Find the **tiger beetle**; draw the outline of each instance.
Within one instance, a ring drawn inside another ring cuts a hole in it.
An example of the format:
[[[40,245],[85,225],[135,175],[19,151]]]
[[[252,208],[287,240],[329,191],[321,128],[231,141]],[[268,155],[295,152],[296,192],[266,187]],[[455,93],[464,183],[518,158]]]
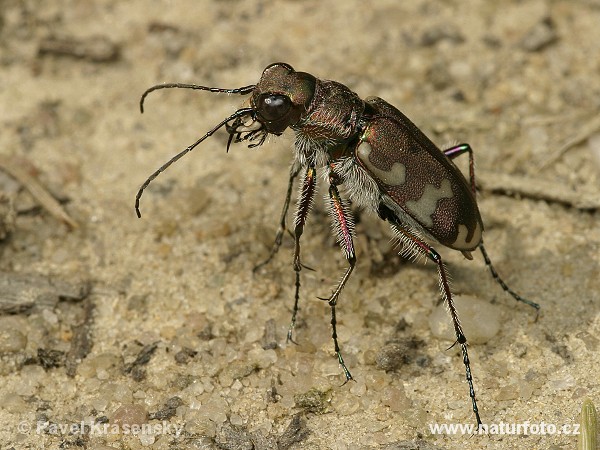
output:
[[[484,229],[476,198],[473,151],[468,144],[460,144],[442,151],[398,109],[378,97],[360,98],[346,86],[334,81],[322,80],[304,72],[298,72],[286,63],[274,63],[265,68],[257,84],[231,89],[176,83],[156,85],[146,90],[140,100],[141,113],[146,95],[158,89],[181,88],[231,94],[251,95],[249,106],[240,108],[159,168],[143,183],[136,196],[135,205],[136,213],[140,218],[139,202],[144,190],[162,172],[224,126],[229,134],[227,152],[232,143],[247,141],[250,148],[262,145],[269,134],[280,135],[289,127],[295,132],[294,158],[290,170],[288,186],[275,242],[268,257],[259,267],[271,261],[281,245],[294,182],[300,174],[304,174],[295,214],[293,267],[295,272],[295,290],[293,311],[287,339],[292,342],[300,294],[300,273],[302,269],[300,241],[316,191],[317,171],[321,172],[328,183],[327,205],[337,240],[345,255],[348,267],[330,296],[321,299],[327,301],[331,309],[331,322],[334,350],[347,382],[353,379],[342,358],[336,331],[336,307],[338,299],[355,266],[354,227],[350,204],[374,211],[383,220],[388,222],[402,246],[401,255],[415,257],[423,255],[437,265],[442,300],[446,303],[457,339],[453,345],[460,345],[473,409],[478,425],[482,423],[479,415],[465,336],[455,307],[442,257],[429,243],[434,242],[460,252],[468,259],[472,259],[471,251],[479,248],[494,279],[514,298],[538,310],[539,305],[522,297],[507,286],[497,273],[483,245],[482,234]],[[469,182],[453,162],[455,157],[467,153],[469,158]],[[344,199],[338,189],[343,186],[348,200]]]

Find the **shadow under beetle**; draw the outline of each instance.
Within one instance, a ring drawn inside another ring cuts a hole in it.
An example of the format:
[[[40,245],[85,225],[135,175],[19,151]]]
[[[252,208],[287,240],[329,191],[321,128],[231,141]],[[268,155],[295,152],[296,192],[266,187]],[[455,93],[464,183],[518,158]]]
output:
[[[316,190],[317,169],[321,170],[328,183],[328,207],[337,239],[347,259],[348,267],[331,295],[324,299],[331,307],[332,337],[337,358],[347,381],[353,379],[343,360],[336,334],[336,306],[338,298],[354,268],[356,259],[353,241],[354,225],[348,201],[341,197],[338,187],[343,186],[344,192],[353,204],[376,212],[382,220],[388,221],[394,233],[402,244],[402,255],[415,257],[423,255],[435,263],[438,271],[442,299],[447,305],[456,336],[455,344],[461,347],[472,406],[478,425],[481,421],[477,405],[467,348],[467,339],[462,329],[454,304],[442,258],[428,242],[434,242],[461,252],[467,259],[472,259],[471,251],[479,248],[492,275],[502,288],[517,300],[539,309],[539,305],[521,297],[504,283],[494,268],[483,245],[482,234],[484,228],[476,200],[473,152],[469,144],[461,144],[442,151],[398,109],[378,97],[370,97],[363,100],[345,86],[335,81],[321,80],[307,73],[295,71],[288,63],[274,63],[266,68],[257,84],[234,89],[226,89],[179,83],[156,85],[145,91],[140,100],[141,112],[146,97],[151,91],[167,88],[185,88],[232,94],[251,95],[249,106],[236,111],[158,169],[143,184],[136,195],[135,210],[140,218],[139,202],[145,188],[164,170],[224,126],[229,134],[227,151],[232,143],[248,141],[248,147],[257,147],[263,144],[268,134],[280,135],[289,127],[295,132],[295,151],[278,231],[268,259],[256,268],[268,263],[279,249],[286,226],[286,220],[294,181],[302,171],[304,175],[294,221],[294,246],[295,296],[292,317],[287,339],[291,341],[298,308],[301,268],[300,241]],[[469,157],[469,182],[452,160],[466,152]]]

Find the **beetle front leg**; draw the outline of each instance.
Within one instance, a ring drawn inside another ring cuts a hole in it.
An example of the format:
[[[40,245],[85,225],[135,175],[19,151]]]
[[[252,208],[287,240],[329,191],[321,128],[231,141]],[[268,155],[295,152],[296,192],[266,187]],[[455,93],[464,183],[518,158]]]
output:
[[[467,340],[459,321],[458,313],[455,307],[450,288],[445,268],[440,255],[429,245],[405,229],[395,216],[391,216],[386,217],[402,242],[405,243],[412,252],[424,254],[437,265],[439,277],[439,282],[443,300],[445,301],[452,321],[455,332],[456,340],[453,345],[460,344],[466,373],[466,378],[469,388],[469,392],[472,402],[472,408],[476,418],[478,426],[482,424],[479,413],[476,398],[467,347]]]
[[[322,300],[327,301],[331,308],[332,338],[334,342],[334,350],[346,378],[346,382],[353,379],[343,360],[337,338],[336,321],[336,309],[337,300],[341,292],[349,278],[355,266],[356,259],[352,236],[353,234],[353,224],[350,212],[342,200],[336,185],[337,181],[333,175],[330,175],[329,200],[329,210],[332,218],[338,241],[344,252],[349,265],[340,281],[332,294],[329,298],[319,298]]]
[[[305,175],[295,216],[294,240],[295,240],[293,267],[295,272],[295,289],[294,304],[290,326],[289,325],[286,341],[294,342],[293,337],[293,331],[295,327],[299,301],[300,283],[300,272],[303,266],[301,262],[300,253],[300,237],[302,236],[305,224],[312,205],[316,188],[316,170],[314,166],[308,166]],[[293,171],[290,180],[293,181]]]
[[[278,251],[282,243],[282,239],[284,234],[287,229],[286,224],[286,219],[289,208],[293,186],[295,180],[299,174],[301,169],[300,165],[294,162],[290,170],[289,180],[285,199],[280,218],[279,227],[276,234],[275,240],[269,255],[266,260],[265,260],[254,267],[253,272],[257,272],[262,267],[268,264],[273,258]]]

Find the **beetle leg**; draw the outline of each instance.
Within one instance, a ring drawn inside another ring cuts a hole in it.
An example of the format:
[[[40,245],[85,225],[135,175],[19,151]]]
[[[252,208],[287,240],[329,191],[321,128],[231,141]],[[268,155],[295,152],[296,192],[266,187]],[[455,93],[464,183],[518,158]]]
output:
[[[453,345],[460,344],[466,373],[466,378],[469,388],[469,392],[472,402],[472,408],[475,415],[478,425],[482,424],[479,413],[476,398],[467,347],[467,340],[461,326],[456,308],[453,301],[448,279],[445,268],[440,255],[430,246],[422,240],[405,229],[395,216],[388,216],[391,226],[398,236],[412,251],[421,253],[425,255],[437,265],[439,277],[439,283],[443,300],[445,301],[452,321],[455,332],[456,340]]]
[[[310,165],[306,169],[304,180],[301,189],[300,197],[297,206],[295,217],[294,240],[295,240],[294,255],[294,260],[293,265],[295,273],[295,287],[294,304],[291,321],[287,335],[287,341],[295,342],[293,339],[293,331],[295,327],[298,309],[300,286],[300,272],[303,267],[300,257],[300,238],[303,233],[304,228],[314,197],[316,185],[316,170],[314,166]],[[293,181],[293,171],[289,178]]]
[[[443,151],[444,155],[450,159],[454,159],[456,157],[468,152],[469,156],[469,164],[470,184],[471,190],[476,197],[476,189],[474,169],[474,160],[473,153],[472,149],[469,144],[463,143],[464,144],[459,144],[444,150]],[[470,251],[462,251],[462,252],[466,259],[472,260],[473,259],[472,255]]]
[[[353,379],[343,360],[337,338],[336,321],[336,309],[337,300],[341,292],[349,278],[355,266],[356,259],[352,236],[353,234],[353,224],[350,212],[342,200],[336,185],[337,181],[332,173],[330,176],[329,197],[329,210],[332,217],[334,229],[336,233],[338,241],[344,252],[349,265],[340,281],[332,294],[329,298],[319,298],[322,300],[327,301],[331,309],[332,338],[334,342],[334,350],[346,378],[346,382]]]
[[[474,195],[476,193],[476,189],[474,167],[474,160],[473,151],[470,145],[465,143],[464,143],[451,147],[442,152],[450,159],[454,159],[456,157],[468,152],[469,156],[469,170],[471,189]]]
[[[502,279],[498,274],[493,265],[483,244],[482,240],[479,245],[479,248],[483,256],[486,265],[490,271],[492,276],[496,282],[500,285],[503,290],[511,295],[514,299],[518,301],[526,304],[536,309],[539,314],[540,305],[521,296],[511,289]]]
[[[253,272],[257,271],[262,267],[268,264],[273,258],[278,251],[282,243],[283,236],[287,229],[286,224],[286,219],[290,204],[294,181],[300,173],[301,166],[295,162],[290,169],[290,173],[286,196],[280,218],[280,224],[276,234],[275,240],[269,255],[266,260],[265,260],[254,267]]]
[[[500,285],[503,290],[509,294],[516,300],[532,307],[539,311],[540,305],[519,295],[506,284],[499,275],[487,253],[482,239],[478,247],[482,254],[486,265],[495,281]],[[459,144],[443,151],[444,154],[451,159],[467,152],[469,155],[469,167],[471,188],[474,195],[476,195],[474,167],[474,158],[472,149],[469,144]]]

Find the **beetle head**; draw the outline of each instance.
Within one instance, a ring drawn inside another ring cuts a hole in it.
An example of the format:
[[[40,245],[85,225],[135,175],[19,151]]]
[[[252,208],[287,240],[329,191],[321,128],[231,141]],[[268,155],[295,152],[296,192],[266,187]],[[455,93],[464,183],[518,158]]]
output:
[[[270,65],[264,70],[260,80],[252,94],[251,103],[257,114],[257,118],[265,127],[268,132],[277,135],[281,134],[285,129],[298,123],[302,116],[309,106],[315,91],[316,78],[308,73],[294,71],[290,65],[283,63],[275,63]]]
[[[267,134],[281,135],[288,127],[292,127],[298,123],[309,106],[315,91],[316,77],[303,72],[296,72],[290,65],[283,63],[275,63],[270,65],[264,70],[260,80],[254,88],[250,99],[251,111],[236,118],[225,126],[230,135],[228,146],[233,142],[256,141],[249,144],[249,147],[258,147],[265,141]]]

